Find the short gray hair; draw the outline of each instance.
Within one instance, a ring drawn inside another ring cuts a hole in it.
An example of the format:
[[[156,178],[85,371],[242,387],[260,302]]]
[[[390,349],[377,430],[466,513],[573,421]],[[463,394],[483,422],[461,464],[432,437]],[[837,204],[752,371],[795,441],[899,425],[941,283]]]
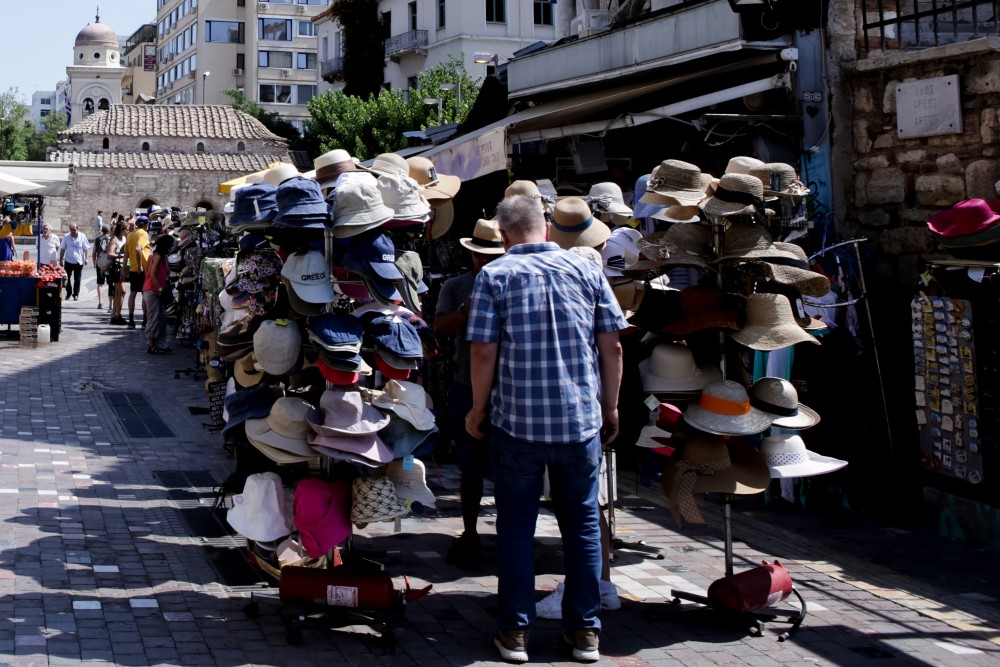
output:
[[[522,235],[543,230],[547,223],[542,202],[537,196],[519,194],[508,197],[501,201],[497,208],[496,216],[500,229],[508,233],[512,232]]]

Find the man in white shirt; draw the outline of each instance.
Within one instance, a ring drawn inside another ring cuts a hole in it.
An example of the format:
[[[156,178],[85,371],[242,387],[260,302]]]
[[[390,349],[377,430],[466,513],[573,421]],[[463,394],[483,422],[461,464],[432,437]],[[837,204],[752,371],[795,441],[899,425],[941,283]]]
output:
[[[56,262],[59,258],[60,238],[52,232],[50,226],[45,222],[42,227],[40,242],[38,261],[40,265],[48,265]]]
[[[67,301],[71,295],[74,300],[78,300],[83,267],[87,264],[87,255],[90,248],[86,235],[78,231],[77,223],[70,223],[69,233],[63,237],[60,246],[59,258],[67,273],[66,296]]]
[[[95,239],[100,236],[101,232],[101,228],[103,225],[102,211],[100,209],[93,219],[92,222],[95,232]]]

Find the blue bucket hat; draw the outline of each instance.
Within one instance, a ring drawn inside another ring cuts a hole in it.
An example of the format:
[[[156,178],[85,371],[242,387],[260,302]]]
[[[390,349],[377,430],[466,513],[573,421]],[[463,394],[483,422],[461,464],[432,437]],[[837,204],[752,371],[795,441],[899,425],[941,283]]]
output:
[[[386,315],[372,319],[369,323],[366,331],[377,347],[388,351],[391,355],[404,359],[417,359],[423,357],[423,347],[417,330],[409,321],[401,317],[393,315]]]
[[[272,406],[277,399],[277,395],[271,387],[263,382],[249,388],[236,391],[225,398],[224,405],[230,419],[222,429],[223,436],[232,429],[243,424],[248,419],[258,419],[266,417],[270,412]]]
[[[273,223],[278,226],[304,228],[321,228],[332,223],[330,219],[330,208],[324,199],[320,185],[314,180],[302,177],[293,177],[284,181],[277,187],[276,198],[278,213]]]
[[[269,222],[273,220],[277,214],[276,193],[276,188],[268,183],[263,182],[245,186],[238,189],[234,192],[233,212],[228,221],[229,226],[244,225],[254,223]]]
[[[664,206],[652,204],[648,204],[640,203],[640,199],[646,194],[648,181],[651,175],[647,174],[638,178],[634,187],[633,206],[633,218],[640,219],[650,217],[664,208]]]
[[[439,429],[435,426],[426,431],[419,431],[403,418],[392,415],[388,426],[379,431],[379,436],[386,445],[392,450],[394,459],[399,459],[409,455],[423,455],[433,450],[436,443],[429,438],[432,434],[437,433]]]
[[[335,313],[327,313],[322,315],[307,318],[306,326],[314,339],[323,347],[330,351],[349,350],[356,353],[360,348],[364,327],[360,321],[352,315]]]

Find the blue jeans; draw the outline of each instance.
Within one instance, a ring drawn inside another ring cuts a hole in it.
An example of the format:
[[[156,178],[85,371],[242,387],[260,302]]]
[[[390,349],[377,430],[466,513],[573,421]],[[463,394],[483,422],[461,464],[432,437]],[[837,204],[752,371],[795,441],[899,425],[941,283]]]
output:
[[[530,629],[535,619],[535,589],[533,548],[535,527],[542,491],[544,470],[548,468],[551,498],[562,537],[566,575],[562,615],[564,627],[568,630],[591,628],[599,629],[601,553],[598,498],[599,471],[602,451],[599,435],[580,443],[551,444],[528,441],[512,437],[501,429],[494,428],[491,446],[493,455],[495,500],[497,508],[497,541],[499,626],[501,630]]]

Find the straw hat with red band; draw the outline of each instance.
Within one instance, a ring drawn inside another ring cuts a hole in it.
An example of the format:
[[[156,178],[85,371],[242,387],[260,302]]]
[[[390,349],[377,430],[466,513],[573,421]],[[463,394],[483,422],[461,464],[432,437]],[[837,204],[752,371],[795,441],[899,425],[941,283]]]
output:
[[[746,389],[738,383],[730,380],[718,380],[709,383],[704,387],[698,403],[688,407],[685,416],[686,424],[705,432],[720,435],[748,435],[760,433],[770,427],[773,417],[751,405]]]
[[[797,389],[788,381],[780,378],[770,377],[762,377],[752,385],[750,392],[750,402],[753,407],[773,416],[774,420],[771,425],[787,429],[804,429],[816,425],[820,420],[820,415],[812,409],[798,402]]]

